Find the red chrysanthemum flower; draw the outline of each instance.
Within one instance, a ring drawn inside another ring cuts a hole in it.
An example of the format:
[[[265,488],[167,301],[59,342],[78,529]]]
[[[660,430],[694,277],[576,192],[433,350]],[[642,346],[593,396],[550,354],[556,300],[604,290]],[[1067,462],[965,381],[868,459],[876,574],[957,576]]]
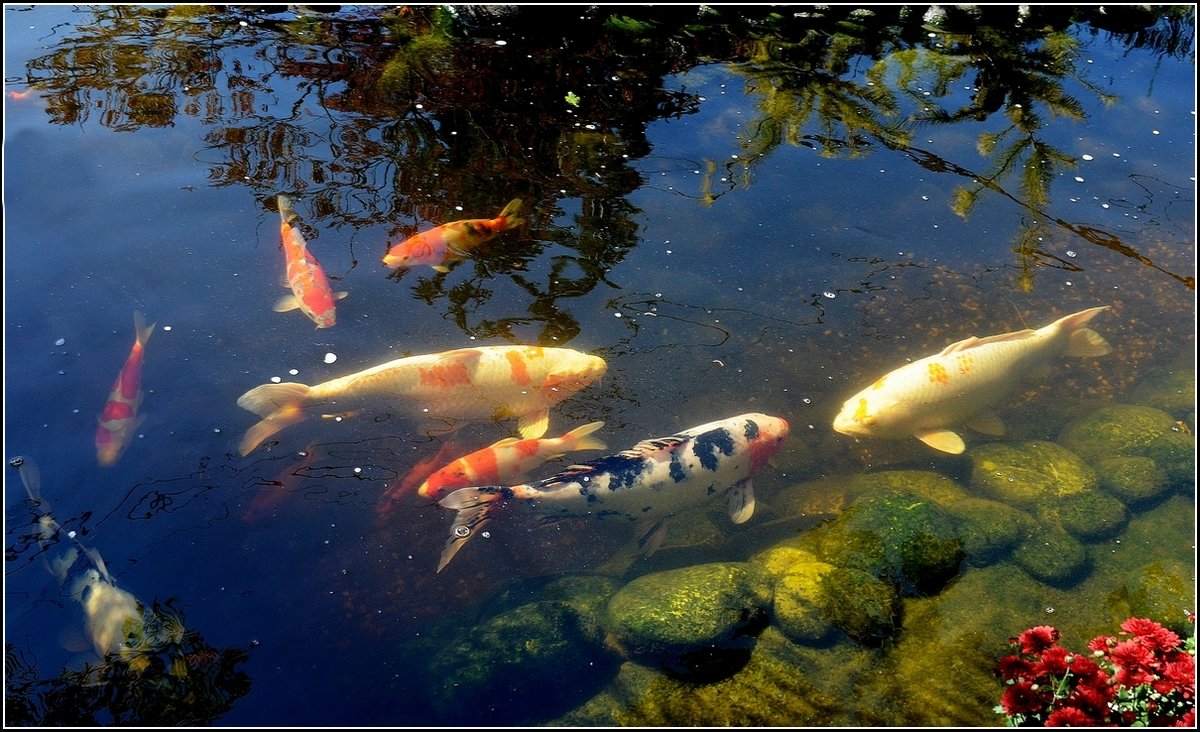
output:
[[[1060,726],[1067,727],[1097,726],[1102,720],[1093,718],[1082,710],[1071,706],[1064,706],[1053,711],[1046,719],[1044,726],[1049,727],[1056,727]]]
[[[1160,681],[1156,681],[1154,685],[1155,690],[1164,694],[1176,689],[1183,693],[1185,698],[1193,698],[1195,690],[1195,660],[1184,653],[1185,660],[1170,661],[1162,666],[1162,677],[1161,682],[1168,686],[1166,690],[1159,688]]]
[[[1188,710],[1177,723],[1173,726],[1193,728],[1195,727],[1195,708]]]
[[[1018,639],[1024,653],[1031,654],[1038,654],[1054,646],[1057,642],[1060,636],[1058,629],[1052,626],[1036,626],[1021,633]]]
[[[1000,659],[998,663],[997,669],[1003,681],[1014,680],[1022,678],[1033,679],[1032,664],[1019,656],[1011,655]]]
[[[1001,706],[1009,716],[1020,714],[1029,716],[1042,710],[1045,704],[1038,692],[1032,689],[1032,682],[1016,682],[1006,688],[1001,700]]]
[[[1082,680],[1098,675],[1103,675],[1104,673],[1099,666],[1092,659],[1080,654],[1073,654],[1069,665],[1071,672],[1077,675]]]
[[[1097,651],[1106,652],[1116,644],[1116,639],[1111,636],[1097,636],[1090,641],[1087,645],[1087,648],[1092,651]]]
[[[1043,674],[1047,674],[1053,676],[1060,676],[1064,674],[1068,671],[1068,665],[1066,659],[1069,654],[1068,650],[1060,646],[1055,646],[1045,650],[1040,659],[1033,667],[1034,674],[1039,676]]]
[[[1121,628],[1128,633],[1142,639],[1154,649],[1162,651],[1170,651],[1180,644],[1180,639],[1178,635],[1154,621],[1142,618],[1129,618],[1121,624]]]

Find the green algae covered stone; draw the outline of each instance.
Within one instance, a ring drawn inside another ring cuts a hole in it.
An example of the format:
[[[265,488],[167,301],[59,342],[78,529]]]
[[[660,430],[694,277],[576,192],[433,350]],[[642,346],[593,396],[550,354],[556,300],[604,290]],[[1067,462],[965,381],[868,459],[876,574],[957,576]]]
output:
[[[1170,414],[1151,407],[1120,404],[1113,404],[1099,409],[1086,416],[1068,423],[1057,440],[1064,447],[1092,463],[1108,457],[1146,455],[1145,451],[1156,438],[1176,430],[1176,421]]]
[[[608,603],[606,625],[615,640],[631,654],[647,656],[675,655],[709,647],[745,647],[747,634],[760,629],[766,610],[763,598],[757,590],[762,585],[758,570],[748,563],[711,563],[655,573],[636,578],[616,593]]]
[[[448,720],[478,718],[480,700],[484,700],[494,711],[496,724],[521,724],[519,709],[537,708],[549,699],[561,699],[566,710],[581,692],[578,675],[562,673],[563,668],[595,667],[599,670],[615,666],[615,659],[599,645],[592,642],[580,628],[580,617],[576,610],[559,601],[541,601],[520,606],[486,620],[462,633],[432,657],[428,673],[434,705]]]
[[[1037,515],[1045,524],[1056,523],[1076,538],[1086,542],[1094,542],[1114,537],[1122,531],[1128,522],[1129,514],[1122,502],[1111,496],[1099,491],[1090,491],[1063,497],[1058,502],[1043,504],[1038,508]]]
[[[1041,501],[1054,501],[1064,496],[1085,492],[1095,487],[1097,480],[1095,472],[1074,453],[1057,444],[1043,441],[1027,441],[1011,443],[991,443],[982,445],[970,451],[972,466],[971,484],[978,490],[999,501],[1020,507],[1029,507]]]
[[[1135,506],[1153,501],[1166,495],[1171,491],[1171,484],[1166,473],[1153,458],[1141,456],[1119,456],[1101,460],[1097,467],[1100,488],[1125,504]]]
[[[1037,524],[1033,516],[1026,512],[1000,502],[981,498],[970,498],[955,504],[949,510],[959,523],[959,532],[967,562],[974,566],[986,566],[1006,556],[1015,544],[1033,531]]]
[[[1193,408],[1196,402],[1195,388],[1196,374],[1190,363],[1191,358],[1189,354],[1186,364],[1182,358],[1174,365],[1155,369],[1139,382],[1130,395],[1129,400],[1133,404],[1153,407],[1172,414],[1182,414]]]
[[[1024,571],[1035,579],[1046,584],[1062,587],[1072,586],[1083,579],[1090,564],[1086,549],[1079,541],[1060,528],[1049,528],[1031,534],[1013,550],[1013,559]]]
[[[833,634],[834,626],[822,609],[822,599],[821,578],[836,568],[832,565],[814,561],[794,566],[792,571],[779,579],[775,586],[772,609],[773,622],[787,637],[796,642],[811,645],[820,645]]]
[[[861,497],[834,522],[821,528],[819,541],[822,559],[836,566],[860,569],[895,585],[905,594],[927,594],[936,592],[958,573],[963,555],[958,523],[946,510],[927,498],[912,492],[900,490],[886,490]]]
[[[892,583],[882,581],[869,572],[845,567],[837,567],[821,576],[819,600],[823,617],[846,633],[850,637],[866,645],[877,646],[894,637],[900,631],[900,596]]]
[[[854,481],[867,489],[863,492],[879,493],[881,489],[908,491],[928,499],[942,506],[951,506],[970,497],[963,487],[952,478],[938,472],[913,470],[890,470],[873,473],[859,475]]]
[[[1159,467],[1165,472],[1171,485],[1178,488],[1191,489],[1184,492],[1195,493],[1195,465],[1196,445],[1194,436],[1179,429],[1177,424],[1172,430],[1156,437],[1146,447],[1141,454],[1154,460]]]

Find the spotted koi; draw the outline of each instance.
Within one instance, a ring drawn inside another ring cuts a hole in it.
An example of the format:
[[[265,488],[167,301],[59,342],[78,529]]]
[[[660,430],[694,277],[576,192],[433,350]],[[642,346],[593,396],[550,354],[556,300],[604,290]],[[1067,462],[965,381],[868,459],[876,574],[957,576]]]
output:
[[[106,467],[114,465],[128,446],[135,432],[144,420],[139,411],[143,396],[141,388],[141,374],[145,345],[157,324],[145,325],[143,315],[136,311],[133,316],[135,325],[135,341],[113,385],[108,399],[98,419],[99,423],[95,435],[95,442],[99,464]]]
[[[390,246],[383,260],[383,264],[391,268],[409,268],[421,265],[428,265],[438,272],[448,272],[451,264],[465,259],[473,249],[491,240],[503,232],[516,228],[525,223],[524,219],[518,216],[522,205],[521,199],[512,199],[494,219],[469,219],[450,222],[419,233],[397,244]]]
[[[439,501],[440,506],[457,511],[437,568],[439,573],[504,503],[520,502],[553,516],[577,515],[653,522],[655,528],[646,533],[661,542],[666,519],[678,512],[701,504],[713,497],[725,493],[730,520],[739,525],[752,517],[755,507],[752,479],[777,451],[789,432],[787,420],[758,413],[748,413],[694,427],[671,436],[645,440],[624,451],[568,467],[547,479],[516,485],[490,485],[457,489]]]

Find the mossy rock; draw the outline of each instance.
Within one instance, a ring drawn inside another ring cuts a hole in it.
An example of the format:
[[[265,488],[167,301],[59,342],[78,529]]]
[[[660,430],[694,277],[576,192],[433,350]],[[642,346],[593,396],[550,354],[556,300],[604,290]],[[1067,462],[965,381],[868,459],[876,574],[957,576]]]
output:
[[[1110,457],[1100,461],[1097,467],[1100,488],[1128,506],[1136,506],[1154,501],[1170,493],[1172,488],[1171,483],[1166,473],[1153,458],[1141,456]]]
[[[954,479],[944,474],[930,471],[908,470],[891,470],[859,475],[855,480],[862,493],[876,493],[886,491],[907,491],[931,500],[939,505],[949,507],[960,501],[970,498],[970,494]]]
[[[1195,495],[1195,465],[1196,445],[1194,436],[1181,430],[1175,425],[1171,430],[1154,438],[1139,454],[1151,458],[1166,474],[1171,485],[1178,488],[1190,487],[1189,493]]]
[[[752,645],[752,638],[761,628],[766,616],[766,600],[760,593],[762,577],[758,569],[747,563],[711,563],[654,573],[637,578],[619,590],[608,603],[605,624],[614,640],[632,655],[659,660],[677,660],[684,654],[705,649],[746,648]]]
[[[1055,501],[1069,495],[1086,492],[1095,487],[1097,481],[1095,472],[1074,453],[1054,443],[1042,441],[984,444],[970,451],[972,466],[971,484],[980,491],[1001,502],[1020,507],[1030,507],[1041,501]]]
[[[793,641],[808,645],[819,645],[831,637],[834,631],[834,626],[822,611],[822,593],[820,585],[821,577],[836,568],[823,562],[812,561],[794,566],[792,571],[781,577],[775,585],[772,612],[776,627]]]
[[[434,706],[449,721],[479,719],[481,699],[489,708],[490,720],[498,724],[521,724],[520,710],[543,707],[547,699],[554,699],[564,710],[581,700],[580,695],[595,690],[579,689],[579,677],[562,673],[562,669],[594,666],[602,672],[607,666],[615,669],[616,659],[580,631],[578,614],[565,604],[555,601],[541,601],[520,606],[484,621],[461,634],[432,657],[428,674]]]
[[[1058,503],[1040,505],[1037,511],[1038,518],[1045,524],[1057,523],[1069,533],[1082,541],[1093,542],[1114,537],[1122,531],[1128,523],[1129,515],[1123,503],[1112,496],[1099,491],[1090,491],[1064,497]]]
[[[944,509],[929,499],[912,492],[899,490],[885,490],[859,498],[838,520],[819,529],[820,558],[833,565],[863,570],[897,586],[903,594],[934,594],[959,572],[963,554],[958,522]]]
[[[869,572],[846,567],[837,567],[820,576],[818,600],[823,618],[844,631],[847,635],[865,645],[878,646],[895,637],[899,630],[901,606],[899,593],[893,584],[881,580]]]
[[[1051,528],[1032,533],[1013,550],[1013,559],[1025,572],[1038,581],[1057,587],[1073,586],[1084,579],[1090,566],[1090,561],[1085,547],[1076,539],[1060,528]]]
[[[1029,534],[1038,524],[1029,513],[1000,502],[981,498],[968,498],[948,509],[959,522],[959,533],[967,562],[974,566],[986,566],[1006,556],[1015,544]]]
[[[1187,622],[1187,611],[1195,612],[1195,568],[1191,565],[1177,560],[1161,560],[1146,565],[1127,575],[1123,583],[1109,599],[1116,617],[1139,617],[1154,620],[1173,630],[1182,637],[1186,637],[1194,632],[1194,627]]]
[[[767,549],[752,557],[749,563],[757,568],[774,582],[789,574],[808,571],[805,566],[818,560],[816,555],[811,552],[786,543],[782,543]]]
[[[1171,415],[1153,407],[1119,404],[1113,404],[1099,409],[1084,417],[1073,421],[1067,425],[1059,436],[1058,441],[1064,447],[1087,460],[1093,462],[1112,457],[1145,455],[1147,449],[1156,438],[1176,430],[1176,421]]]
[[[1138,383],[1129,396],[1129,401],[1133,404],[1153,407],[1174,415],[1180,415],[1193,408],[1196,402],[1195,386],[1196,382],[1196,374],[1190,363],[1185,364],[1180,361],[1177,365],[1154,369]]]

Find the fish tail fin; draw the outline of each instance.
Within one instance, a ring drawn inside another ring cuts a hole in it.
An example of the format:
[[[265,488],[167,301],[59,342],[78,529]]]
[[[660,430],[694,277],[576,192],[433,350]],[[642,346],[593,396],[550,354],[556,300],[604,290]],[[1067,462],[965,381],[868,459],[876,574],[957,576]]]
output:
[[[606,450],[607,446],[601,439],[590,436],[605,425],[603,421],[596,421],[578,427],[563,435],[563,442],[567,445],[568,449],[573,451],[592,450]]]
[[[311,390],[309,386],[300,383],[286,382],[278,384],[264,384],[254,388],[242,395],[237,402],[239,406],[263,417],[261,421],[254,425],[247,431],[240,444],[241,455],[246,455],[265,440],[284,428],[303,420],[305,416],[302,407]]]
[[[133,315],[135,327],[135,334],[137,345],[144,347],[155,328],[156,322],[146,326],[144,315],[139,311],[135,311]]]
[[[437,569],[439,573],[489,519],[492,511],[504,500],[512,496],[512,489],[502,486],[465,487],[452,492],[438,502],[443,508],[449,508],[457,511],[451,529],[450,535],[443,549]]]
[[[497,217],[505,220],[504,225],[504,230],[508,230],[519,227],[525,223],[525,219],[518,216],[523,205],[522,198],[515,198],[507,204]]]
[[[1069,333],[1065,355],[1077,357],[1094,357],[1106,355],[1112,351],[1111,346],[1100,334],[1085,326],[1090,320],[1102,311],[1108,310],[1111,306],[1100,306],[1081,311],[1064,317],[1055,322],[1051,327],[1056,327]]]

